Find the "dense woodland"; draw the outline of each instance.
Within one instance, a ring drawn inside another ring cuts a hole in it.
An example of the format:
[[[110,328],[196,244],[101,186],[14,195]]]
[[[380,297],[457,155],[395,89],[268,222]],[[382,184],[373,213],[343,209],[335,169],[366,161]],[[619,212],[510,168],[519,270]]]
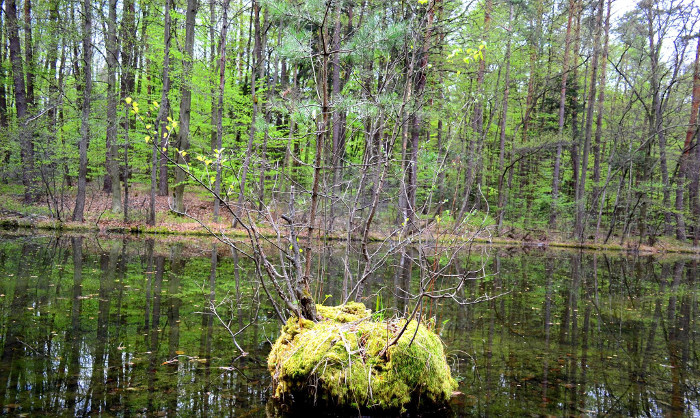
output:
[[[151,203],[142,220],[156,224],[155,195],[169,196],[174,212],[188,212],[182,196],[196,188],[210,189],[214,219],[220,217],[220,202],[235,210],[273,208],[285,211],[290,200],[321,229],[364,233],[377,223],[410,229],[436,220],[460,223],[471,213],[485,213],[500,234],[511,229],[552,231],[577,240],[620,241],[634,236],[652,244],[662,235],[697,244],[700,234],[700,153],[698,127],[700,96],[700,11],[691,1],[643,0],[633,6],[609,0],[464,1],[288,0],[0,0],[0,145],[3,189],[29,203],[45,205],[53,218],[83,221],[87,191],[100,189],[112,195],[112,210],[129,220],[130,191],[139,185],[151,192]]]

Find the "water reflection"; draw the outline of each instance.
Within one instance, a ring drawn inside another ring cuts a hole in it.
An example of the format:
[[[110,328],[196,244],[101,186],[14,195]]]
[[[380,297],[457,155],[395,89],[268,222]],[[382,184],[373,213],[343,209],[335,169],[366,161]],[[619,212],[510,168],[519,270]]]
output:
[[[273,306],[266,302],[254,278],[253,268],[240,254],[208,242],[170,244],[154,240],[99,240],[91,237],[49,238],[7,238],[0,240],[0,328],[2,336],[0,367],[0,412],[31,415],[264,416],[274,413],[275,407],[266,407],[269,379],[265,364],[270,342],[279,328]],[[455,397],[452,407],[455,416],[574,415],[643,415],[700,416],[700,375],[698,365],[698,260],[678,258],[670,259],[572,252],[538,252],[529,254],[492,248],[485,274],[468,281],[461,296],[469,298],[511,290],[506,296],[483,304],[460,307],[445,301],[425,306],[424,314],[435,317],[435,328],[444,339],[462,394]],[[367,305],[401,313],[413,307],[402,291],[418,287],[409,255],[398,256],[358,290]],[[329,304],[339,303],[354,287],[340,259],[345,249],[325,248],[318,268],[326,277],[314,291]],[[210,309],[213,305],[234,331],[246,326],[255,315],[258,320],[235,338],[248,355],[241,358],[230,336]],[[451,273],[464,274],[480,262],[465,256]]]

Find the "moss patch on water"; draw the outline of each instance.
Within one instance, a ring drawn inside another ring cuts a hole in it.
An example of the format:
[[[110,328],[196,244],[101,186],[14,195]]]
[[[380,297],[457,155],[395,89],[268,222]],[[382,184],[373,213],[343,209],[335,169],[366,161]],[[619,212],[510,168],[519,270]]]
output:
[[[324,320],[315,322],[291,317],[285,325],[268,358],[268,368],[272,376],[274,397],[284,402],[290,402],[385,411],[392,410],[404,411],[409,407],[446,404],[457,386],[446,360],[442,343],[437,335],[421,324],[416,331],[416,321],[412,321],[396,345],[389,348],[385,356],[381,356],[381,352],[405,324],[405,319],[378,321],[372,319],[370,311],[361,303],[350,303],[337,307],[317,306],[317,311]]]

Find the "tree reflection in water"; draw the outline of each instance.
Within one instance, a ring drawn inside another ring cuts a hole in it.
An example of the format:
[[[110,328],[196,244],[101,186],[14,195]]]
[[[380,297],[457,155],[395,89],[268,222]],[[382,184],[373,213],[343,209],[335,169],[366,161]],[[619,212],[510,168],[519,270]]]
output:
[[[257,307],[258,284],[247,260],[205,240],[172,244],[154,239],[109,241],[92,237],[46,238],[5,237],[0,242],[0,325],[2,340],[0,371],[0,402],[4,413],[84,416],[89,414],[128,415],[265,416],[275,409],[266,407],[269,379],[265,360],[279,327],[273,308],[260,297],[261,309]],[[700,416],[700,376],[698,364],[698,266],[697,259],[638,257],[615,254],[554,251],[530,253],[504,248],[491,248],[486,276],[467,282],[460,295],[472,299],[482,294],[513,290],[505,296],[482,304],[460,307],[445,300],[424,309],[436,317],[436,328],[444,339],[462,395],[456,396],[452,405],[454,415],[647,415]],[[407,258],[398,256],[360,289],[368,307],[375,308],[377,294],[388,315],[404,312],[408,305],[402,290],[416,290],[417,283]],[[339,261],[345,249],[327,247],[318,270],[327,273],[315,294],[330,295],[325,304],[339,304],[351,286]],[[227,295],[231,301],[219,313],[235,327],[244,327],[257,312],[257,320],[236,338],[248,355],[240,359],[228,333],[209,312],[210,302],[218,303]],[[453,269],[459,274],[479,262],[465,255]]]

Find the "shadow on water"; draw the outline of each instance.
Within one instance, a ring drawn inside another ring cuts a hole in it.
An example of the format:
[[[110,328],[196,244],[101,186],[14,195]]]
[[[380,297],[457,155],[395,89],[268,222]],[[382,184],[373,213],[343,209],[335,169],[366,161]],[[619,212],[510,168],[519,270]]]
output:
[[[269,378],[265,359],[280,327],[273,308],[267,301],[245,256],[208,242],[172,244],[153,240],[101,240],[91,237],[0,237],[0,412],[8,415],[207,416],[293,416],[269,400]],[[506,296],[477,305],[459,306],[446,300],[424,307],[444,341],[453,373],[461,384],[448,411],[431,411],[439,416],[603,415],[700,416],[700,372],[698,354],[698,263],[697,259],[646,257],[575,252],[525,252],[491,248],[483,274],[469,273],[481,260],[465,255],[449,274],[474,276],[461,291],[464,298],[511,291]],[[418,285],[408,257],[398,256],[357,291],[371,309],[384,309],[387,316],[411,309],[404,292]],[[341,259],[343,249],[325,248],[318,269],[324,278],[314,291],[327,304],[338,304],[353,288],[352,279],[346,276]],[[251,323],[235,340],[248,355],[242,358],[229,333],[211,309],[235,332]],[[322,411],[328,416],[346,416],[348,411]],[[414,411],[411,416],[428,416]]]

